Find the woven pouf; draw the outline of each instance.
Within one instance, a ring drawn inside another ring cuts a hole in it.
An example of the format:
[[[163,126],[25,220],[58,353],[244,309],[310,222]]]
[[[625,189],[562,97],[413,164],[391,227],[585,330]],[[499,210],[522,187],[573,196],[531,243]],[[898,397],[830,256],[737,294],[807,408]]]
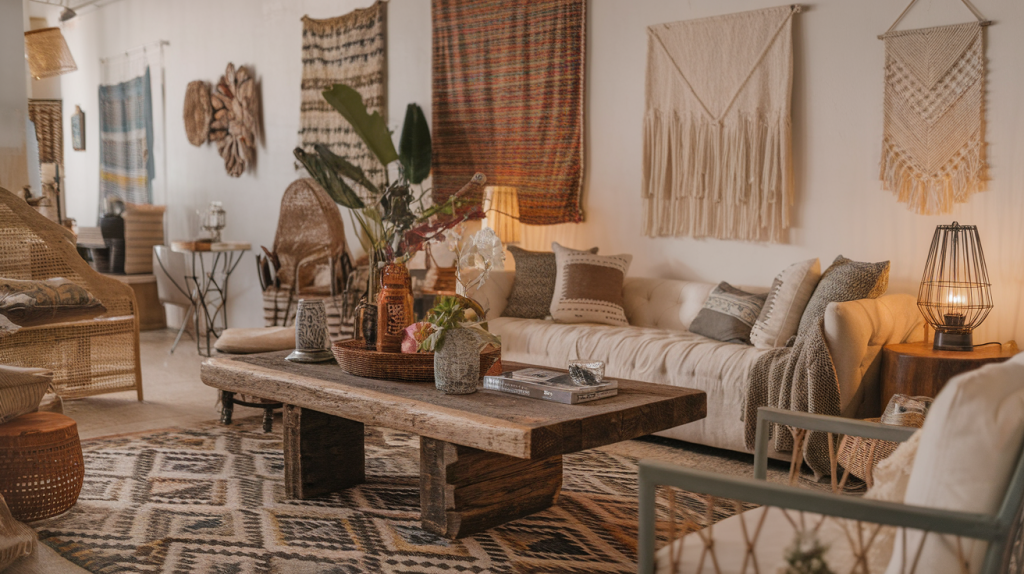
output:
[[[84,476],[84,461],[76,423],[71,418],[57,413],[39,412],[26,414],[0,426],[0,490],[15,518],[21,521],[33,521],[61,514],[75,505],[82,487]]]

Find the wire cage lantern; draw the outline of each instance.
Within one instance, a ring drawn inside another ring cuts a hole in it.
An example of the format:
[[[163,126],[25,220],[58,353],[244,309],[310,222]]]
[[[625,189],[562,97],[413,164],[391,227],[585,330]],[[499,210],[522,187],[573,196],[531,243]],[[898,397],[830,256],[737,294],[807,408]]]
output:
[[[55,76],[75,71],[77,67],[60,29],[56,27],[25,31],[26,55],[32,77],[39,79]]]
[[[918,294],[918,307],[935,332],[933,348],[937,350],[969,351],[973,349],[973,332],[987,317],[993,306],[990,282],[979,234],[976,225],[961,225],[954,221],[952,225],[938,225],[933,237]]]

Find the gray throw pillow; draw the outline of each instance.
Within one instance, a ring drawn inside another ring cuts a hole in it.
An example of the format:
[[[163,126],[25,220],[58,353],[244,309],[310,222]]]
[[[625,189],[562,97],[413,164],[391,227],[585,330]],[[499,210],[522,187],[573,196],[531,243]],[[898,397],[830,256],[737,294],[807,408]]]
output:
[[[824,315],[828,304],[834,302],[842,302],[868,298],[878,298],[886,292],[888,285],[890,261],[874,263],[852,261],[840,255],[822,275],[802,315],[797,335],[801,336],[816,325]]]
[[[511,292],[505,309],[501,316],[519,318],[542,319],[549,315],[551,303],[554,296],[557,270],[555,252],[531,252],[513,245],[507,248],[513,256],[515,263],[515,275]],[[597,253],[598,247],[589,249],[589,253]]]
[[[716,340],[733,343],[750,344],[750,332],[762,309],[768,294],[752,294],[736,288],[723,281],[713,290],[704,306],[690,325],[690,331]]]

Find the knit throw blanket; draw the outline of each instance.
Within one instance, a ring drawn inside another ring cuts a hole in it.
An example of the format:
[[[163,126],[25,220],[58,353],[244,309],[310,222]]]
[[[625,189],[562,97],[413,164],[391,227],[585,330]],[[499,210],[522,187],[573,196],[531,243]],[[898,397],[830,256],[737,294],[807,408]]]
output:
[[[781,242],[790,224],[789,209],[794,199],[791,157],[792,16],[796,9],[783,6],[761,10],[659,25],[649,27],[644,131],[643,232],[650,236],[686,236]]]
[[[115,197],[127,203],[152,204],[152,181],[155,176],[154,158],[152,153],[154,132],[153,125],[149,67],[143,75],[118,84],[99,87],[100,127],[100,213],[104,213],[105,199]]]
[[[965,203],[971,195],[986,188],[985,144],[983,139],[985,70],[982,28],[977,21],[964,24],[895,32],[885,35],[884,127],[881,166],[881,179],[885,189],[893,192],[901,202],[921,215],[949,213],[955,203]]]
[[[751,370],[743,417],[745,425],[745,443],[747,448],[753,450],[756,436],[757,411],[759,407],[766,406],[816,414],[839,416],[841,412],[841,401],[839,384],[831,354],[825,341],[823,319],[819,319],[817,326],[800,335],[793,346],[773,349],[760,356]],[[832,474],[827,433],[810,432],[803,446],[803,458],[818,477]],[[774,440],[774,448],[780,452],[792,451],[794,443],[791,431],[771,424],[771,435]]]
[[[386,121],[387,117],[386,21],[387,7],[386,2],[379,1],[371,6],[336,18],[322,19],[303,18],[302,72],[299,146],[311,153],[315,144],[322,144],[338,155],[361,167],[371,180],[380,186],[385,184],[385,172],[379,162],[369,151],[347,120],[323,98],[322,92],[335,84],[345,84],[359,92],[369,113],[378,112]]]
[[[432,5],[433,35],[433,156],[432,173],[435,203],[440,203],[459,190],[478,172],[485,174],[489,185],[517,188],[520,221],[525,224],[542,225],[583,221],[580,201],[583,173],[583,105],[586,4],[584,0],[433,0]]]

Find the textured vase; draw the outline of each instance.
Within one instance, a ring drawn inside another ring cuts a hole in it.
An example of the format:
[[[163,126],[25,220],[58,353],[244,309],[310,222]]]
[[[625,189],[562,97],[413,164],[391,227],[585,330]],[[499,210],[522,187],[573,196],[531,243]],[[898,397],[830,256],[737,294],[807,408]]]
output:
[[[326,308],[323,300],[317,299],[313,300],[299,299],[295,319],[295,351],[286,358],[295,362],[319,362],[329,360],[334,357],[330,350],[330,341],[327,322]]]
[[[434,355],[434,371],[436,388],[446,394],[468,394],[476,392],[478,383],[480,379],[480,357],[478,336],[473,332],[467,329],[458,328],[450,330],[445,334],[443,343]]]
[[[410,291],[410,275],[404,263],[394,262],[384,266],[382,273],[382,289],[378,298],[377,345],[377,352],[400,353],[405,328],[414,323],[413,301]]]
[[[357,308],[356,312],[357,316],[356,323],[355,336],[363,340],[365,349],[370,350],[376,350],[377,344],[377,326],[378,312],[377,305],[368,303],[364,299]]]

